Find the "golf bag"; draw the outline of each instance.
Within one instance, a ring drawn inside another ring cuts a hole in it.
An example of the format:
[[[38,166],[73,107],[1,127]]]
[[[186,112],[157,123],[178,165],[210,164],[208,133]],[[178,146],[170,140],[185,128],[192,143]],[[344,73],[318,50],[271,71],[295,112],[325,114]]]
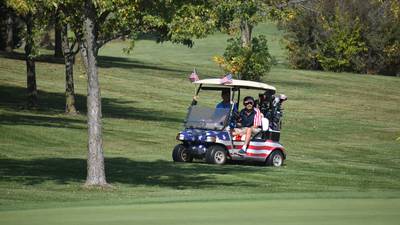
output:
[[[264,114],[264,117],[268,119],[270,121],[269,126],[270,129],[276,131],[280,131],[282,123],[283,111],[282,103],[287,100],[287,98],[284,94],[278,95],[274,95],[276,91],[266,91],[265,93],[259,94],[259,98],[258,103],[260,111]]]

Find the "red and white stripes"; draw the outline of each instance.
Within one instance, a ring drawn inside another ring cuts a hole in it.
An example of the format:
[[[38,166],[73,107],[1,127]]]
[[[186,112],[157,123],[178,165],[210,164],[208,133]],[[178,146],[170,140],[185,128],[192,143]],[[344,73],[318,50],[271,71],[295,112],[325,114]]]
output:
[[[256,127],[261,127],[262,125],[262,121],[263,115],[259,109],[257,108],[255,108],[253,109],[257,112],[256,113],[254,117],[253,126]]]

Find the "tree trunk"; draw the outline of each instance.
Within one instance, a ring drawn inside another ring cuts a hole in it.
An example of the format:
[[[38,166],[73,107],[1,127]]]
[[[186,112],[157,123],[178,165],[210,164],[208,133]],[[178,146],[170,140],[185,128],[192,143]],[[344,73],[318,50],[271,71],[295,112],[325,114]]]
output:
[[[85,5],[84,34],[84,48],[82,48],[82,53],[86,66],[88,81],[87,109],[88,123],[88,148],[87,171],[86,186],[107,186],[105,171],[103,149],[102,143],[101,100],[97,66],[97,33],[95,24],[96,22],[96,10],[91,0],[86,0]]]
[[[13,16],[11,12],[9,12],[8,14],[7,12],[6,27],[6,34],[5,47],[5,51],[11,53],[13,50],[14,43],[13,42]]]
[[[62,38],[62,29],[64,29],[60,23],[59,12],[57,12],[54,26],[55,33],[55,37],[54,56],[57,57],[62,57],[63,55]],[[65,35],[67,35],[66,33]]]
[[[39,46],[47,49],[52,49],[53,47],[52,43],[51,42],[51,38],[49,32],[51,32],[47,30],[44,34],[40,42]]]
[[[241,32],[242,47],[249,47],[251,45],[251,41],[252,31],[253,26],[248,23],[248,21],[242,21],[240,26]]]
[[[67,25],[62,26],[62,46],[64,55],[65,67],[66,84],[65,85],[65,94],[66,98],[65,113],[72,115],[76,115],[77,111],[75,105],[74,81],[73,76],[73,67],[75,54],[71,51],[71,47],[69,42],[67,33],[68,31]]]
[[[37,88],[36,84],[35,63],[35,57],[33,52],[32,52],[34,44],[33,29],[33,19],[31,14],[26,15],[27,36],[25,46],[26,67],[27,69],[27,85],[28,103],[27,105],[29,108],[38,106],[37,105]]]

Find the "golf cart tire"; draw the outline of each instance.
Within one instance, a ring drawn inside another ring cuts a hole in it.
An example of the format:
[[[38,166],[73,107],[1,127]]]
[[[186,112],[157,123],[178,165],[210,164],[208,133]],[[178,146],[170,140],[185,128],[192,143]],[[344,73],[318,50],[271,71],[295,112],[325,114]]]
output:
[[[284,159],[283,153],[279,150],[274,150],[269,156],[266,160],[266,165],[268,166],[279,167],[283,165]]]
[[[190,153],[188,149],[182,144],[179,144],[175,146],[172,153],[172,157],[174,162],[191,162],[193,161],[193,157]]]
[[[206,153],[205,160],[207,163],[212,164],[222,165],[226,163],[227,159],[227,153],[224,147],[223,147],[219,145],[213,145],[209,147]]]

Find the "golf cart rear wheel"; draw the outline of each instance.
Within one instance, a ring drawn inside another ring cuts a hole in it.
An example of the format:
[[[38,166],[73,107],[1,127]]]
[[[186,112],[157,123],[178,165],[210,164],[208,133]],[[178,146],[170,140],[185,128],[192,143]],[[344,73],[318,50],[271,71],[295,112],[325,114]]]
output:
[[[188,149],[182,144],[177,144],[173,150],[172,155],[172,157],[174,162],[191,162],[193,161],[193,157],[190,153]]]
[[[226,163],[227,159],[227,153],[225,149],[221,146],[217,145],[213,145],[209,147],[206,153],[205,159],[207,163],[221,165]]]
[[[281,151],[277,150],[276,150],[271,153],[271,155],[267,158],[266,163],[266,165],[269,166],[279,167],[283,165],[284,157]]]

